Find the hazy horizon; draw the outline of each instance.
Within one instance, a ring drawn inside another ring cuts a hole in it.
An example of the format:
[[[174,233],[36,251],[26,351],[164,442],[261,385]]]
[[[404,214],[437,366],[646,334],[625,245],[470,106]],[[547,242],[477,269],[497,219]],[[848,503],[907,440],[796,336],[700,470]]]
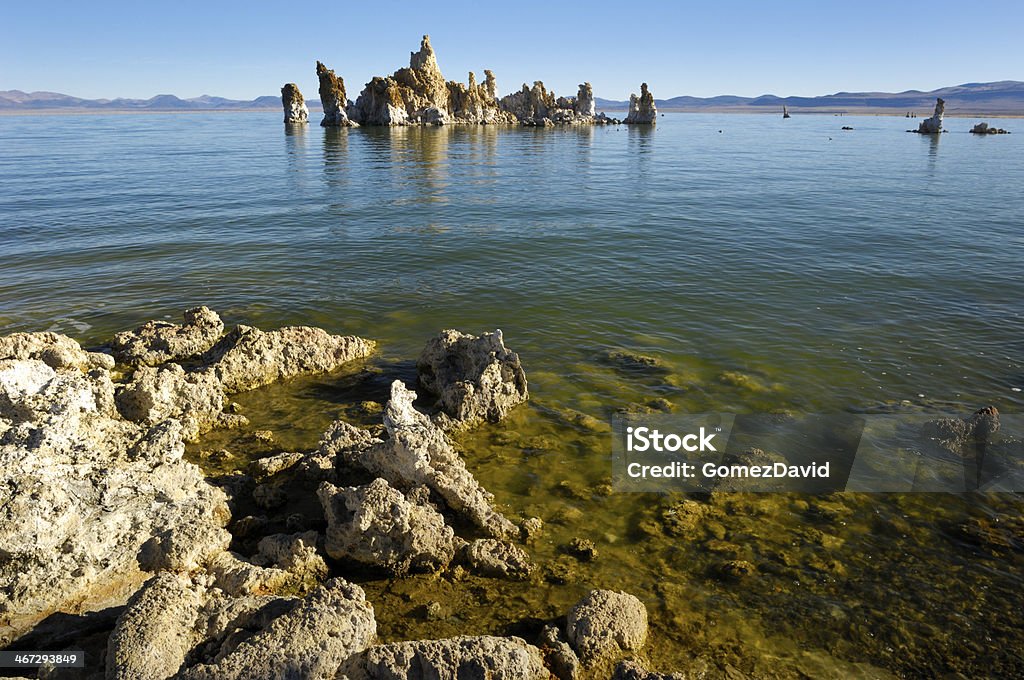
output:
[[[283,82],[296,82],[304,92],[316,94],[315,62],[319,58],[344,77],[351,99],[373,75],[385,75],[406,64],[423,33],[429,33],[446,79],[465,81],[468,71],[494,70],[502,94],[539,79],[560,94],[573,94],[579,81],[590,80],[598,97],[624,100],[646,80],[657,97],[737,95],[819,96],[839,92],[929,90],[969,82],[1024,80],[1024,55],[1014,45],[1024,6],[1000,0],[986,5],[983,21],[964,21],[966,6],[949,2],[930,3],[927,11],[868,0],[853,7],[825,7],[803,0],[779,7],[743,2],[687,7],[655,0],[634,11],[519,2],[514,10],[457,2],[434,8],[414,7],[387,13],[364,6],[346,6],[344,12],[284,12],[270,3],[181,3],[175,6],[138,6],[117,0],[99,8],[64,2],[9,7],[5,40],[0,43],[0,90],[51,91],[88,99],[147,98],[164,93],[190,99],[204,94],[243,100],[276,93]]]

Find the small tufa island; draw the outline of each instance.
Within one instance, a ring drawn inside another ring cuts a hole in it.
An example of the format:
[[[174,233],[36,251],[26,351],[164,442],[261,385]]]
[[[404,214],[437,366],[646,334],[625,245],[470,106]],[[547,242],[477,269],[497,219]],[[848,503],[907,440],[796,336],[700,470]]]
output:
[[[348,99],[343,79],[318,60],[316,68],[323,111],[322,126],[333,127],[471,124],[500,124],[534,126],[547,126],[559,124],[656,124],[657,112],[653,96],[646,83],[642,84],[640,96],[631,95],[629,113],[623,121],[597,113],[591,83],[581,83],[575,97],[557,96],[537,80],[532,87],[524,84],[520,90],[499,98],[495,76],[491,70],[484,70],[484,82],[478,83],[473,72],[468,73],[468,83],[444,80],[428,35],[424,35],[419,51],[411,53],[409,67],[397,70],[391,76],[371,78],[355,101]],[[298,86],[290,82],[281,89],[285,124],[302,124],[308,122],[308,110]]]

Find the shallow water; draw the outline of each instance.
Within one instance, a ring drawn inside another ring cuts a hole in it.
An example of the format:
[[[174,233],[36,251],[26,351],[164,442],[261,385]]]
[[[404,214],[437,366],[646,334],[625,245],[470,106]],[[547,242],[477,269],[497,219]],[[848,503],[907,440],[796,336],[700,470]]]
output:
[[[903,118],[667,114],[656,128],[497,129],[492,128],[284,130],[277,114],[0,117],[0,330],[56,330],[98,345],[115,331],[201,303],[219,310],[228,323],[308,324],[380,340],[381,355],[341,375],[299,380],[236,398],[257,429],[273,429],[276,443],[263,449],[246,433],[214,433],[201,446],[255,454],[312,447],[325,425],[338,415],[368,424],[356,403],[385,398],[388,380],[414,376],[413,360],[430,334],[449,326],[474,333],[499,327],[526,367],[533,399],[506,421],[460,438],[470,467],[510,514],[542,516],[548,528],[531,550],[543,573],[531,584],[422,576],[398,581],[365,580],[387,639],[482,631],[529,630],[537,619],[558,617],[590,586],[624,588],[644,599],[653,617],[652,660],[665,669],[686,666],[695,656],[763,675],[928,677],[941,673],[1024,675],[1019,617],[1024,571],[1020,542],[976,541],[962,527],[969,516],[1001,526],[1021,514],[1019,496],[847,495],[827,497],[715,495],[699,532],[672,534],[675,497],[608,493],[610,439],[604,425],[616,410],[665,398],[677,412],[969,411],[987,403],[1014,414],[1022,407],[1024,339],[1024,234],[1024,132],[995,138],[969,136],[970,120],[950,120],[941,139],[908,134]],[[657,357],[664,370],[632,371],[605,360],[617,348]],[[577,535],[597,543],[598,559],[581,564],[561,551]],[[752,562],[757,574],[734,583],[718,571],[730,558]],[[442,602],[443,619],[428,621],[417,612],[430,600]]]

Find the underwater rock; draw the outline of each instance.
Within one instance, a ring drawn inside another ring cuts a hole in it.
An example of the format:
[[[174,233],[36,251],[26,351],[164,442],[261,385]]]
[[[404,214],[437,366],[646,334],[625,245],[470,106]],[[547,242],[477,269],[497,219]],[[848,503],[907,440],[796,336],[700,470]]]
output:
[[[1000,430],[999,411],[994,406],[985,406],[967,418],[943,418],[926,422],[921,429],[922,437],[932,440],[948,451],[961,456],[974,455]]]
[[[284,124],[303,124],[308,122],[308,109],[302,94],[297,85],[293,83],[287,83],[281,89],[282,103],[284,111]]]
[[[530,561],[529,557],[523,550],[508,542],[494,539],[477,539],[465,546],[461,552],[461,561],[474,572],[484,576],[500,578],[525,579],[531,574],[534,568]]]
[[[55,369],[77,368],[82,371],[88,371],[94,369],[114,369],[113,357],[102,353],[85,351],[75,340],[64,335],[48,332],[38,333],[15,333],[0,337],[0,360],[17,360],[36,359]]]
[[[642,83],[640,96],[631,93],[629,112],[623,122],[626,124],[655,124],[657,117],[657,111],[653,95],[649,90],[647,83]]]
[[[572,539],[565,550],[571,555],[582,561],[592,561],[598,557],[598,551],[593,541],[577,537]]]
[[[935,108],[932,116],[924,120],[919,124],[919,128],[916,132],[920,134],[936,134],[942,132],[942,127],[945,105],[945,101],[941,98],[937,98]]]
[[[195,665],[181,673],[180,680],[241,680],[257,678],[332,678],[341,664],[352,655],[367,648],[377,634],[373,608],[366,600],[362,588],[335,577],[318,588],[299,602],[294,608],[272,620],[269,625],[242,641],[231,652],[218,654],[213,662]]]
[[[589,667],[612,661],[624,652],[640,650],[646,642],[648,622],[647,613],[642,601],[627,593],[605,590],[592,590],[570,610],[567,619],[567,637],[585,665]]]
[[[319,82],[319,93],[324,115],[321,123],[321,127],[347,127],[353,124],[347,114],[348,101],[343,78],[336,76],[335,71],[328,69],[322,62],[316,61],[316,72]]]
[[[518,535],[518,528],[494,508],[492,495],[482,488],[470,472],[441,429],[412,405],[417,393],[406,388],[400,380],[392,382],[391,398],[385,408],[384,424],[390,438],[367,448],[349,453],[349,461],[384,479],[397,488],[406,489],[425,485],[438,495],[451,510],[498,538],[511,538]]]
[[[170,418],[177,418],[182,424],[185,441],[193,441],[216,424],[224,406],[224,395],[221,384],[211,373],[188,373],[178,364],[171,363],[158,367],[145,366],[136,370],[130,383],[119,388],[116,395],[118,409],[123,417],[134,422],[146,425],[152,425]]]
[[[1009,134],[1009,131],[996,127],[990,127],[988,123],[984,122],[981,122],[973,126],[970,132],[973,134],[978,134],[982,135],[989,134]]]
[[[490,680],[547,680],[551,677],[544,665],[540,650],[517,637],[465,636],[447,639],[396,643],[371,647],[350,659],[342,667],[338,676],[345,675],[351,680],[434,680],[440,678],[486,678]]]
[[[757,567],[750,562],[743,560],[729,560],[715,567],[715,572],[723,579],[736,582],[744,579],[757,573]]]
[[[222,384],[226,393],[234,393],[267,385],[282,379],[304,374],[333,371],[349,361],[370,355],[375,346],[375,342],[352,336],[332,335],[319,328],[300,326],[285,327],[278,330],[265,332],[251,326],[239,325],[225,336],[204,355],[205,370],[211,372]]]
[[[421,354],[417,363],[419,386],[436,396],[443,412],[459,426],[470,426],[483,421],[496,422],[504,418],[510,410],[528,399],[527,379],[518,355],[505,347],[501,330],[475,337],[455,330],[445,330],[428,342]]]
[[[362,564],[385,569],[395,574],[402,574],[412,571],[433,571],[447,566],[455,554],[455,535],[441,514],[428,505],[411,502],[400,492],[389,485],[386,480],[379,478],[369,484],[358,487],[339,488],[325,481],[317,491],[328,523],[325,546],[327,554],[338,560],[352,560]]]
[[[0,643],[57,610],[73,612],[122,602],[146,579],[135,559],[145,541],[182,526],[203,526],[215,533],[230,517],[223,492],[207,483],[201,469],[183,460],[184,446],[182,425],[173,418],[149,427],[124,420],[116,410],[113,384],[107,370],[95,369],[85,374],[75,368],[55,370],[38,360],[0,361],[0,539],[4,559],[0,561],[0,581],[7,585],[0,593]]]
[[[204,306],[187,309],[184,313],[184,324],[179,325],[164,321],[152,320],[133,330],[116,334],[110,343],[116,359],[121,363],[131,366],[154,366],[171,361],[177,361],[200,355],[213,347],[224,331],[224,325],[218,314]]]
[[[680,674],[666,674],[650,671],[648,670],[637,661],[633,659],[629,659],[621,662],[617,665],[613,674],[611,680],[686,680],[687,676]]]

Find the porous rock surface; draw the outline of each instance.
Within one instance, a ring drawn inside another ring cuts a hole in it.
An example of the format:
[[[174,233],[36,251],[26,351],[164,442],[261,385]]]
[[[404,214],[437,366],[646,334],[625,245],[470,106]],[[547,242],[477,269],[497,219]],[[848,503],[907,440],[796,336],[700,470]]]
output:
[[[643,647],[647,637],[648,620],[646,610],[642,602],[634,596],[626,593],[607,590],[592,590],[571,609],[567,617],[566,631],[568,639],[585,666],[592,666],[609,662],[627,651],[636,651]]]
[[[517,637],[465,636],[448,639],[406,642],[374,646],[348,660],[342,668],[342,673],[350,680],[435,680],[443,678],[502,680],[547,680],[551,677],[544,665],[540,650]]]
[[[72,338],[52,332],[40,332],[38,333],[15,333],[0,337],[0,360],[24,359],[36,359],[55,369],[75,368],[85,371],[96,369],[110,369],[114,367],[114,360],[110,355],[86,351]]]
[[[121,601],[145,579],[135,559],[147,539],[184,525],[202,525],[215,532],[227,523],[229,516],[223,492],[207,484],[200,469],[185,461],[182,423],[172,418],[153,425],[132,423],[122,418],[115,407],[114,386],[107,369],[97,368],[85,374],[77,368],[52,368],[39,359],[0,360],[0,544],[3,554],[0,571],[0,643],[56,610],[69,611]]]
[[[116,334],[110,344],[117,360],[121,363],[132,366],[156,366],[165,362],[182,360],[201,354],[211,348],[224,333],[224,325],[218,314],[204,306],[189,309],[184,312],[184,323],[180,325],[164,321],[150,321],[133,330]]]
[[[518,535],[518,528],[494,508],[492,495],[483,488],[466,468],[465,464],[442,430],[425,415],[412,406],[417,394],[397,380],[392,383],[391,397],[384,410],[384,424],[389,437],[365,449],[348,449],[344,452],[346,463],[356,464],[400,489],[409,489],[425,485],[442,500],[449,509],[498,538],[510,538]]]
[[[284,111],[284,124],[303,124],[308,122],[309,111],[303,96],[296,83],[287,83],[281,88],[282,103]]]
[[[322,63],[317,60],[316,67],[316,72],[319,82],[319,94],[321,101],[324,115],[320,125],[324,127],[349,127],[354,124],[349,118],[346,112],[348,101],[343,79],[337,76],[333,70],[329,69]]]
[[[445,330],[427,343],[417,363],[419,385],[428,392],[436,396],[441,409],[458,426],[474,425],[484,421],[496,422],[506,417],[510,410],[528,399],[527,379],[518,355],[505,347],[501,330],[475,337],[455,330]]]
[[[431,571],[448,565],[455,553],[455,532],[446,524],[443,516],[429,505],[412,502],[380,477],[369,484],[358,487],[339,488],[327,482],[321,485],[318,492],[328,524],[325,545],[326,552],[334,559],[355,561],[365,565],[380,567],[397,574],[413,571]]]

